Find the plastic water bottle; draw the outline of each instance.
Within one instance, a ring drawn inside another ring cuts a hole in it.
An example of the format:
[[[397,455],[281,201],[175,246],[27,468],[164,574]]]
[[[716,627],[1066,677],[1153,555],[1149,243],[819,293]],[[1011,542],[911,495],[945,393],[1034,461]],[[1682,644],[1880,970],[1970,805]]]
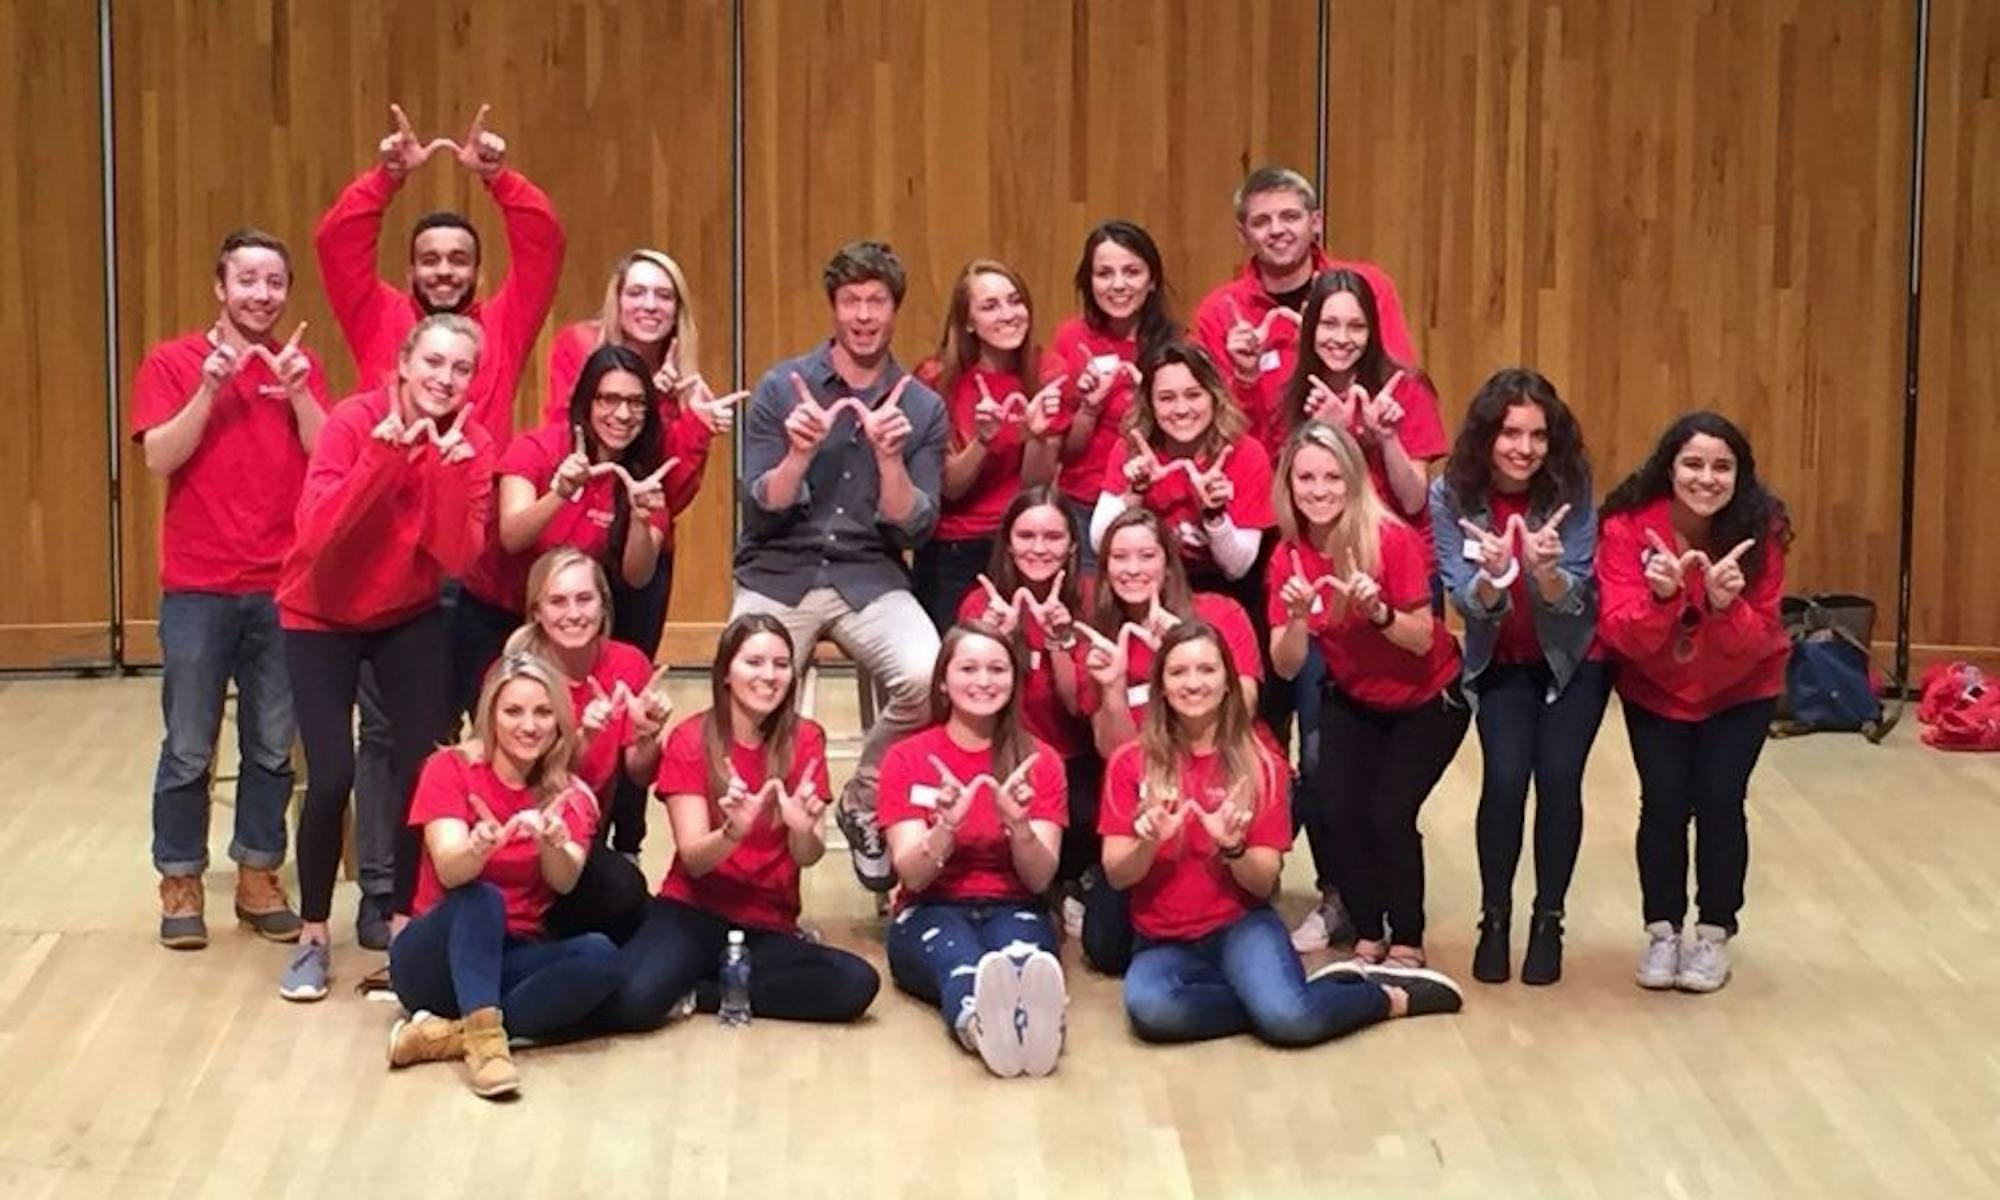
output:
[[[743,930],[733,929],[729,931],[720,972],[721,992],[719,1019],[724,1026],[747,1026],[752,1020],[750,998],[751,963],[745,943]]]

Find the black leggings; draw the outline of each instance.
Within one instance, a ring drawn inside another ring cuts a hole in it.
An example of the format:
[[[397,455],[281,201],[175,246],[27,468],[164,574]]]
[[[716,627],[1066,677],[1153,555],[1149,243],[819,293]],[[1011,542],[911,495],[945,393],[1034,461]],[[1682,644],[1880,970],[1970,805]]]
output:
[[[661,640],[672,588],[673,556],[669,553],[661,553],[654,575],[642,588],[629,588],[618,570],[611,571],[613,608],[612,637],[641,649],[649,662],[656,656]],[[632,781],[622,765],[615,771],[613,791],[606,818],[597,833],[598,844],[608,844],[621,853],[639,854],[647,829],[647,785]]]
[[[1745,803],[1748,783],[1766,741],[1776,699],[1760,699],[1736,705],[1696,722],[1673,720],[1629,702],[1624,705],[1625,721],[1641,786],[1641,807],[1636,846],[1645,922],[1664,921],[1679,927],[1687,909],[1688,825],[1694,822],[1698,920],[1735,934],[1744,897],[1749,851]]]
[[[1319,763],[1309,818],[1327,822],[1321,842],[1336,847],[1336,880],[1360,939],[1375,941],[1390,933],[1397,945],[1421,947],[1423,941],[1425,872],[1418,811],[1454,757],[1471,718],[1455,682],[1446,691],[1412,710],[1383,710],[1364,705],[1330,684],[1323,694]]]
[[[1606,706],[1612,679],[1607,663],[1585,660],[1553,702],[1546,698],[1554,677],[1546,664],[1492,664],[1474,680],[1479,702],[1476,721],[1482,751],[1483,777],[1475,828],[1484,908],[1489,913],[1511,909],[1514,878],[1522,845],[1530,781],[1536,791],[1533,836],[1537,912],[1561,913],[1578,854],[1583,826],[1582,783],[1586,764]]]
[[[470,720],[487,671],[500,656],[507,639],[523,622],[522,616],[491,604],[468,592],[462,590],[451,618],[452,696],[451,701],[454,718],[461,715]]]
[[[597,1013],[611,1031],[636,1032],[654,1029],[664,1024],[676,1002],[700,985],[716,985],[731,923],[724,918],[675,900],[653,898],[639,931],[620,951],[620,987]],[[750,1003],[755,1015],[798,1021],[839,1023],[859,1020],[879,990],[880,976],[871,965],[848,951],[813,943],[794,933],[745,928],[745,941],[751,963]]]
[[[649,893],[641,868],[601,846],[592,846],[572,890],[556,897],[543,920],[547,933],[553,938],[567,938],[589,933],[601,933],[622,946],[634,936],[646,916]]]
[[[394,912],[408,913],[421,850],[418,834],[404,822],[417,775],[426,757],[448,736],[451,727],[448,635],[442,613],[434,608],[401,624],[371,632],[285,630],[285,651],[299,732],[307,763],[307,788],[296,839],[302,918],[315,923],[327,921],[342,847],[344,817],[355,774],[354,714],[361,664],[371,664],[389,725],[389,757],[397,811]]]

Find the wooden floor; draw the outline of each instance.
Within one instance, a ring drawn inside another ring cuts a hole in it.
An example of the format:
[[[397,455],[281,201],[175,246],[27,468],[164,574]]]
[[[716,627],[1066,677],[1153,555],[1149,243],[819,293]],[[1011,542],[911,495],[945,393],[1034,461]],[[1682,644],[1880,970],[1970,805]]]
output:
[[[473,1099],[450,1064],[389,1074],[381,1056],[394,1005],[359,1000],[346,986],[381,959],[352,945],[352,885],[336,897],[336,993],[320,1006],[290,1006],[274,992],[283,952],[215,919],[208,951],[176,954],[157,948],[147,805],[158,736],[157,680],[0,683],[0,932],[0,1196],[391,1196],[1118,1197],[1233,1196],[1974,1197],[2000,1195],[2000,865],[2000,759],[1931,753],[1905,727],[1883,748],[1832,735],[1770,745],[1752,792],[1753,866],[1734,983],[1715,997],[1641,993],[1630,980],[1640,935],[1631,848],[1636,790],[1615,706],[1590,767],[1586,843],[1571,901],[1567,979],[1550,990],[1472,985],[1462,1016],[1395,1023],[1311,1051],[1275,1052],[1244,1038],[1173,1050],[1139,1045],[1122,1026],[1117,984],[1070,963],[1070,1051],[1052,1079],[998,1082],[948,1042],[933,1011],[889,990],[853,1029],[802,1028],[769,1020],[735,1031],[702,1017],[654,1035],[522,1053],[525,1099],[504,1107]],[[1427,810],[1433,961],[1463,973],[1477,904],[1471,821],[1479,763],[1472,738]],[[807,877],[806,911],[833,939],[882,963],[880,930],[844,863],[831,858]],[[828,679],[820,697],[831,726],[852,725],[851,688]],[[1310,873],[1302,849],[1287,875],[1286,914],[1302,908]],[[230,875],[209,874],[210,917],[228,914]],[[223,863],[228,814],[218,809],[212,855]],[[657,880],[668,846],[649,846],[647,872]],[[679,684],[687,712],[701,686]]]

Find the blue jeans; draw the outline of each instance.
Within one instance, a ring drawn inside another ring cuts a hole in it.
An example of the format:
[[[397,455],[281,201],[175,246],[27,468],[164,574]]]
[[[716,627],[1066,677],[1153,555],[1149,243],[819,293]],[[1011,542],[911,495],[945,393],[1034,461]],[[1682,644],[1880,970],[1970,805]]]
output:
[[[1602,661],[1584,661],[1553,703],[1545,699],[1554,679],[1546,664],[1491,664],[1473,680],[1479,701],[1475,719],[1482,751],[1483,775],[1476,825],[1483,908],[1488,912],[1511,910],[1514,877],[1522,845],[1528,791],[1531,780],[1536,794],[1533,838],[1536,881],[1534,908],[1537,913],[1561,913],[1578,854],[1583,826],[1582,784],[1585,767],[1612,688],[1610,667]]]
[[[1209,1039],[1247,1032],[1272,1045],[1294,1047],[1314,1045],[1388,1018],[1391,1007],[1387,991],[1356,974],[1337,974],[1308,982],[1282,922],[1269,907],[1261,907],[1223,928],[1195,941],[1154,941],[1143,938],[1124,979],[1124,1003],[1134,1034],[1149,1042],[1177,1042]]]
[[[1328,672],[1317,639],[1310,639],[1305,660],[1291,684],[1291,698],[1299,734],[1297,768],[1292,780],[1291,803],[1294,836],[1303,826],[1314,858],[1317,888],[1323,893],[1334,890],[1334,848],[1325,834],[1323,822],[1308,820],[1309,785],[1316,775],[1320,744],[1320,718],[1323,688]]]
[[[238,687],[238,729],[241,765],[235,796],[235,826],[228,856],[244,866],[274,870],[285,860],[285,816],[294,780],[290,753],[296,730],[292,697],[272,594],[235,595],[176,591],[163,594],[158,631],[164,660],[161,697],[165,729],[154,782],[152,856],[161,875],[197,876],[207,867],[211,769],[221,725],[227,684],[233,677]]]
[[[948,1030],[954,1032],[959,1015],[971,1007],[977,963],[988,951],[1002,951],[1023,960],[1036,949],[1058,953],[1057,934],[1048,916],[1036,902],[995,901],[918,903],[900,912],[891,924],[887,938],[887,958],[896,986],[917,998],[938,1004]]]
[[[492,884],[476,881],[450,890],[436,907],[410,922],[390,946],[390,979],[404,1007],[413,1012],[422,1009],[448,1017],[460,1017],[483,1008],[499,1006],[508,1034],[538,1039],[573,1031],[618,987],[617,948],[601,934],[588,934],[558,941],[525,941],[507,934],[503,896]]]

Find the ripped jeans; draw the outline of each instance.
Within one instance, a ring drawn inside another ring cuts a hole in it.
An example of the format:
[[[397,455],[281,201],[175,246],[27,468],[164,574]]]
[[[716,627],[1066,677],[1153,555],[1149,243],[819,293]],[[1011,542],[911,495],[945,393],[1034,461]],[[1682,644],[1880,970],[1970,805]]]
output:
[[[887,935],[887,956],[892,978],[899,988],[920,999],[938,1004],[948,1030],[954,1034],[960,1014],[973,1006],[973,986],[978,962],[988,951],[1002,951],[1019,960],[1038,949],[1058,954],[1057,932],[1046,910],[1036,901],[976,901],[916,903],[895,916]]]

